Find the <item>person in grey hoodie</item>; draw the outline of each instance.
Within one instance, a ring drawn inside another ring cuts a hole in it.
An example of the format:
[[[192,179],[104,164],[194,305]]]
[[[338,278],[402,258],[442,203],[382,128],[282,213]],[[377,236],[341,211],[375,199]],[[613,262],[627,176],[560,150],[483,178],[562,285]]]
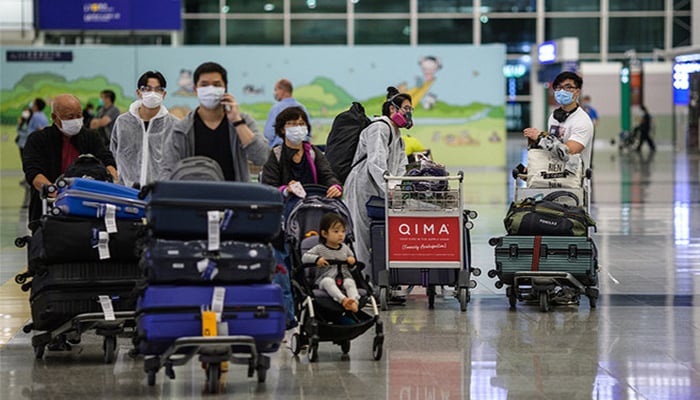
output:
[[[213,62],[206,62],[197,67],[194,73],[194,91],[198,98],[200,105],[177,123],[164,142],[163,154],[164,160],[161,176],[162,179],[168,179],[174,167],[181,159],[193,156],[206,156],[216,161],[220,166],[227,181],[250,181],[248,161],[260,167],[266,162],[269,151],[265,137],[258,129],[256,121],[249,115],[239,110],[239,106],[234,96],[226,91],[227,85],[227,71],[220,65]]]
[[[158,179],[163,159],[163,140],[166,134],[170,132],[178,120],[170,114],[162,102],[166,94],[166,80],[160,72],[148,71],[139,78],[136,91],[138,99],[131,104],[128,112],[121,115],[116,119],[110,141],[110,149],[116,161],[120,174],[120,182],[128,187],[141,186]]]

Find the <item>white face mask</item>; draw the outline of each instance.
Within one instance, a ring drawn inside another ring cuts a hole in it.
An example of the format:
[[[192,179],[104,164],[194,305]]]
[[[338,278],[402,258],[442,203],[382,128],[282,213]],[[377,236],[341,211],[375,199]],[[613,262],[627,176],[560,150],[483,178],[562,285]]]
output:
[[[21,115],[23,119],[27,119],[31,116],[31,112],[29,111],[23,111]]]
[[[150,109],[154,109],[160,107],[162,103],[163,99],[163,95],[159,93],[155,92],[142,92],[142,104],[146,107]]]
[[[204,108],[213,109],[217,107],[220,103],[221,98],[225,92],[225,89],[222,87],[209,86],[197,87],[197,95],[200,103]]]
[[[308,134],[308,130],[306,126],[296,126],[290,127],[285,128],[285,138],[292,144],[297,145],[301,143]]]
[[[61,126],[60,130],[65,134],[69,136],[74,136],[78,134],[82,128],[83,124],[83,118],[76,118],[78,119],[65,120],[61,120]]]

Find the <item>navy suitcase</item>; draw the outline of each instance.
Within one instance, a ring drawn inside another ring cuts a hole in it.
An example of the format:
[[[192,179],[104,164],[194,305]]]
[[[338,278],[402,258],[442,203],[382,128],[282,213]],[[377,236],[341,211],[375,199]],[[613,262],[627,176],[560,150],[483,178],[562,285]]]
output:
[[[207,242],[202,240],[182,241],[156,239],[149,242],[142,256],[142,265],[149,283],[210,284],[263,283],[270,283],[276,266],[276,262],[271,247],[265,244],[234,241],[222,241],[218,251],[207,251]]]
[[[241,240],[253,242],[268,242],[280,231],[282,218],[283,203],[280,191],[268,185],[238,182],[181,181],[159,181],[143,190],[148,194],[146,212],[149,227],[155,237],[184,240],[209,238],[211,221],[208,216],[219,214],[218,230],[221,240]]]
[[[33,278],[30,285],[23,286],[23,290],[31,289],[34,294],[46,289],[62,289],[69,293],[77,288],[131,287],[133,289],[143,277],[143,271],[137,262],[129,263],[104,261],[100,262],[68,263],[41,265],[36,267]]]
[[[215,286],[189,286],[155,285],[147,287],[138,301],[136,310],[138,331],[135,339],[140,353],[146,355],[160,355],[179,337],[202,336],[201,308],[211,305]],[[276,352],[285,334],[285,316],[281,288],[275,284],[253,284],[237,286],[222,286],[225,290],[222,320],[228,327],[228,335],[245,335],[254,337],[258,352]]]
[[[102,218],[108,216],[107,205],[114,206],[114,219],[142,219],[145,214],[145,202],[138,197],[139,190],[113,183],[84,178],[62,178],[56,183],[59,189],[51,213],[56,214]]]

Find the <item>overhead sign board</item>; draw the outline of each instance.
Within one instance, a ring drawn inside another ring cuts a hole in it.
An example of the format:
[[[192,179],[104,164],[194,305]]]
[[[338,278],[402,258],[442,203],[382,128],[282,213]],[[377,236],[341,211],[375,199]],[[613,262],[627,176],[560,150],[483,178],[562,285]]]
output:
[[[37,0],[36,21],[38,29],[43,30],[181,30],[181,0],[110,0],[96,1],[74,0]]]

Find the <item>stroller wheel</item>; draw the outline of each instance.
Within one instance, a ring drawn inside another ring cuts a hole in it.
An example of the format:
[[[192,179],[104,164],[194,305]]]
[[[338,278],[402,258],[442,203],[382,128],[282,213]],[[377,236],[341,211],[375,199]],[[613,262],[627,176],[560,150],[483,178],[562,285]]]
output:
[[[373,356],[374,360],[378,360],[377,361],[381,359],[383,354],[383,337],[378,336],[374,338],[372,352],[373,350]]]
[[[310,362],[314,362],[318,361],[318,346],[319,344],[317,340],[312,339],[309,344],[308,353],[308,358]]]
[[[348,354],[350,350],[351,346],[351,344],[350,340],[345,340],[340,344],[342,353],[344,354]]]
[[[291,350],[292,351],[294,355],[298,355],[300,353],[302,345],[301,344],[301,337],[299,333],[295,333],[291,336],[290,340],[290,344]]]

